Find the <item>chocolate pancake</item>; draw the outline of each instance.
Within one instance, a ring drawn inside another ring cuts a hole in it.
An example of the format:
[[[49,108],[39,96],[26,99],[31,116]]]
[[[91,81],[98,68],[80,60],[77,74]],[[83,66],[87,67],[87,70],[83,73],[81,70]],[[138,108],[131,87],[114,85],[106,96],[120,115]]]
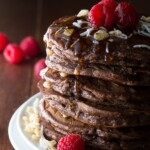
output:
[[[120,107],[135,109],[146,110],[150,110],[150,100],[149,102],[150,97],[149,93],[150,91],[150,87],[138,87],[140,88],[135,87],[131,87],[119,85],[112,82],[111,83],[107,81],[102,80],[98,80],[94,78],[91,78],[79,76],[78,78],[69,75],[65,78],[60,76],[60,73],[51,69],[49,69],[45,74],[43,77],[44,78],[50,83],[51,87],[55,91],[67,96],[73,97],[77,96],[81,98],[85,99],[91,102],[93,102],[97,104],[110,105],[114,105]],[[43,85],[44,79],[42,82],[42,79],[39,83],[39,87],[41,91],[43,91],[47,96],[49,93],[49,89],[44,88]],[[78,88],[79,90],[77,94],[77,85],[75,84],[78,84]],[[144,97],[144,102],[143,100]]]
[[[55,108],[68,116],[70,116],[85,123],[90,123],[88,124],[100,127],[98,126],[103,126],[115,128],[121,127],[125,127],[132,126],[130,127],[136,126],[149,125],[150,123],[149,121],[150,117],[150,112],[141,111],[137,111],[126,109],[114,107],[99,105],[93,103],[89,103],[85,101],[84,102],[76,99],[64,96],[52,90],[50,95],[46,95],[45,101],[49,107]]]
[[[79,63],[74,63],[71,61],[67,59],[62,58],[55,54],[51,55],[53,56],[47,57],[46,64],[49,68],[62,72],[64,72],[68,74],[77,75],[87,76],[90,77],[99,78],[105,80],[112,81],[121,84],[133,86],[139,85],[140,86],[149,86],[150,84],[150,71],[138,68],[124,67],[113,66],[109,66],[98,64],[85,64],[83,65]]]
[[[57,49],[59,51],[59,55],[67,57],[73,62],[75,60],[79,61],[78,60],[78,56],[82,57],[87,62],[91,63],[96,63],[112,65],[120,65],[124,64],[127,66],[144,67],[148,67],[149,69],[150,59],[149,61],[150,53],[148,47],[136,46],[139,45],[149,45],[149,38],[144,36],[139,35],[134,33],[129,36],[126,36],[123,38],[111,36],[107,39],[100,42],[100,44],[96,42],[95,43],[93,38],[94,33],[100,30],[96,28],[92,28],[90,23],[88,22],[87,18],[79,18],[75,16],[71,16],[73,17],[64,17],[57,20],[52,23],[48,29],[48,30],[45,36],[44,40],[49,48],[54,47],[52,48],[56,53]],[[64,31],[69,28],[74,30],[73,34],[70,36],[65,36]],[[114,41],[112,42],[109,41]],[[104,57],[106,56],[107,58]]]
[[[47,102],[49,105],[49,107],[52,107],[61,111],[65,114],[72,117],[85,123],[89,123],[91,125],[98,126],[96,127],[102,126],[114,128],[126,127],[131,126],[131,127],[138,126],[149,125],[150,123],[149,121],[150,117],[149,112],[148,114],[144,112],[128,111],[124,109],[125,110],[117,110],[117,108],[98,106],[96,109],[93,105],[91,108],[90,104],[86,104],[82,102],[75,102],[71,105],[64,103],[66,102],[61,102],[60,104],[60,101],[56,102],[56,100],[52,100],[49,98]],[[57,96],[55,96],[51,95],[52,99],[56,99]],[[67,97],[66,99],[58,97],[61,100],[66,100],[67,102]]]
[[[123,140],[106,140],[100,137],[92,137],[91,135],[87,136],[84,136],[83,134],[83,138],[86,142],[86,150],[91,150],[89,149],[96,150],[105,150],[109,149],[110,150],[135,150],[140,149],[149,150],[150,144],[150,140],[149,138],[145,138],[138,140],[139,139],[127,141]],[[49,124],[43,119],[41,119],[41,123],[44,129],[44,134],[47,139],[50,140],[55,139],[53,140],[59,141],[59,139],[69,133],[63,134],[56,130]]]
[[[47,122],[47,126],[51,126],[57,131],[63,134],[68,134],[66,133],[73,134],[71,133],[79,134],[83,136],[88,136],[90,135],[96,137],[102,137],[103,139],[107,139],[111,140],[115,139],[128,140],[133,140],[137,139],[146,138],[150,135],[150,130],[149,126],[144,127],[130,128],[113,129],[105,128],[95,128],[94,126],[90,126],[87,124],[85,124],[72,118],[67,116],[63,116],[60,112],[55,109],[48,107],[48,110],[46,105],[43,101],[43,104],[41,104],[41,110],[42,110],[40,114],[43,119],[44,122]]]

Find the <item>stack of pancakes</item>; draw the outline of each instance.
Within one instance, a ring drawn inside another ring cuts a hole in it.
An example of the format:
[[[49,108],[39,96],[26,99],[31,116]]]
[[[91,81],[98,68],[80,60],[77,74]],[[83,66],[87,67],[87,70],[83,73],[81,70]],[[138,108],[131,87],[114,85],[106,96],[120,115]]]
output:
[[[106,30],[103,28],[99,29],[92,27],[86,17],[81,17],[73,16],[61,18],[54,22],[48,29],[44,37],[47,55],[46,62],[47,68],[41,72],[42,79],[38,84],[39,89],[43,94],[43,98],[40,103],[40,115],[41,123],[45,137],[50,140],[53,139],[57,141],[63,136],[72,133],[81,135],[85,141],[87,149],[107,149],[111,150],[124,149],[143,149],[145,150],[150,149],[150,48],[149,50],[150,37],[141,35],[136,32],[129,35],[117,36],[109,36],[107,39],[99,40],[93,35],[99,30]]]

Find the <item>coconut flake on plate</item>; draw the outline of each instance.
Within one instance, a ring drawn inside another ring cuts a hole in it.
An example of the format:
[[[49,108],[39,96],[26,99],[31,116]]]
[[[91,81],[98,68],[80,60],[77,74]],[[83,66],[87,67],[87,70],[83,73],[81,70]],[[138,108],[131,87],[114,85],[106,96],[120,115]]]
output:
[[[50,141],[46,140],[46,139],[43,134],[43,129],[40,125],[39,111],[39,99],[35,99],[35,101],[33,105],[34,106],[28,106],[26,109],[24,116],[23,115],[22,119],[24,123],[24,130],[34,142],[38,143],[41,149],[42,150],[56,150],[56,141],[54,140]]]

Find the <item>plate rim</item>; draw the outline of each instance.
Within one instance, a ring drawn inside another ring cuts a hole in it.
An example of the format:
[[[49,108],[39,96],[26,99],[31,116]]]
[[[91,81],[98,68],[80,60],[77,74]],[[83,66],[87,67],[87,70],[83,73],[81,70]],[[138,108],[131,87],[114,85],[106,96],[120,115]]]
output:
[[[15,119],[19,110],[19,107],[14,113],[11,118],[8,126],[8,135],[10,142],[15,149],[19,150],[18,147],[14,141],[12,136],[12,132],[11,129],[15,126],[12,126]]]

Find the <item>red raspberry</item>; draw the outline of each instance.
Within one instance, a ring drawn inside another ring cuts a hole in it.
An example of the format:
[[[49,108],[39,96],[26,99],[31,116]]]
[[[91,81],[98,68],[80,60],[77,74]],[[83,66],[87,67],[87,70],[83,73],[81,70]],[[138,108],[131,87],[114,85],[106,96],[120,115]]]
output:
[[[57,150],[85,150],[85,144],[83,140],[79,135],[72,134],[70,135],[69,135],[62,137],[58,143]]]
[[[89,17],[91,24],[92,24],[97,27],[101,27],[102,26],[108,28],[106,29],[110,29],[114,26],[115,22],[114,11],[114,5],[112,8],[111,5],[106,5],[106,3],[107,2],[103,1],[102,2],[92,7],[92,10],[91,8]]]
[[[40,52],[40,47],[37,41],[34,37],[29,36],[29,37],[24,38],[21,42],[20,46],[22,49],[26,58],[32,58],[38,56]]]
[[[40,60],[35,64],[34,68],[34,72],[35,76],[39,79],[41,79],[40,72],[42,69],[46,68],[45,59],[44,58]]]
[[[24,59],[24,55],[21,49],[18,45],[14,44],[8,44],[4,50],[4,54],[3,52],[5,58],[9,63],[16,64],[21,63]]]
[[[102,2],[101,0],[99,4],[102,3],[107,6],[114,11],[117,5],[117,2],[114,0],[102,0]]]
[[[5,34],[1,33],[0,34],[0,52],[2,52],[9,42],[9,40],[7,36]]]
[[[127,2],[122,2],[119,4],[118,5],[115,10],[115,13],[117,26],[121,28],[121,29],[130,30],[134,29],[138,23],[139,21],[139,15],[138,13],[133,6],[133,5]]]

